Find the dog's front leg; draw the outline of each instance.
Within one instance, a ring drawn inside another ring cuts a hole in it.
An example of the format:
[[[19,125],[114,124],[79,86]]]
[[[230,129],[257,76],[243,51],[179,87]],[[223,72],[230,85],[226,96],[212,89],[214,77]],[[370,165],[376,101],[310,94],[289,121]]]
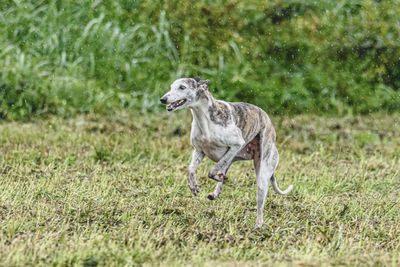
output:
[[[213,179],[219,182],[222,182],[225,178],[226,180],[225,172],[229,167],[231,165],[234,158],[237,154],[243,147],[244,145],[244,141],[242,145],[242,143],[237,145],[231,146],[227,152],[225,154],[209,172],[208,174],[209,178]],[[221,173],[217,172],[221,171]]]
[[[226,179],[227,179],[226,174],[230,166],[230,164],[224,169],[222,169],[220,170],[223,175],[221,178],[223,178],[222,181],[219,181],[216,186],[214,191],[208,194],[208,199],[213,200],[217,198],[220,194],[221,193],[223,184]]]
[[[205,154],[195,149],[192,154],[192,159],[188,169],[188,185],[191,191],[194,195],[197,195],[199,191],[198,184],[197,186],[196,170],[198,166],[203,159],[205,155]]]

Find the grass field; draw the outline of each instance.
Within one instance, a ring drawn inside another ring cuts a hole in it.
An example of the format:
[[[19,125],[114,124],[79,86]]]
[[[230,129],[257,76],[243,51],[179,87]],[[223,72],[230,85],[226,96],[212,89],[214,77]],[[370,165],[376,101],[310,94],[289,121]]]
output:
[[[304,265],[387,265],[398,266],[400,262],[400,213],[399,204],[400,182],[400,135],[399,114],[387,115],[353,116],[338,118],[303,115],[292,117],[272,117],[278,134],[278,148],[280,152],[280,164],[277,171],[277,179],[282,189],[293,183],[294,189],[288,197],[278,196],[271,189],[267,197],[263,228],[255,229],[256,209],[256,192],[255,177],[251,161],[234,163],[220,198],[210,202],[206,197],[216,184],[205,176],[213,163],[208,159],[200,165],[198,172],[200,195],[193,197],[186,185],[186,170],[190,160],[191,148],[189,137],[191,116],[188,112],[164,113],[145,116],[123,112],[115,116],[83,115],[69,119],[54,117],[34,120],[28,123],[3,121],[0,125],[0,261],[3,266],[72,265],[94,266],[98,265],[173,264],[214,265],[223,263],[227,266],[244,263],[251,265],[264,263]]]

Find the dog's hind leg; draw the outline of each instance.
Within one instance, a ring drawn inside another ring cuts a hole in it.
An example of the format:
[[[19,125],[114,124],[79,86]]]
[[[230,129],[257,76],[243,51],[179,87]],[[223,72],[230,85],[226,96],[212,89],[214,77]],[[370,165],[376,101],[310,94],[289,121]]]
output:
[[[257,215],[256,226],[261,227],[263,223],[263,213],[265,201],[268,190],[268,186],[274,171],[278,163],[278,152],[275,146],[275,143],[270,140],[266,140],[263,134],[260,134],[260,140],[259,149],[255,152],[254,159],[254,163],[256,175],[257,191]]]
[[[282,190],[278,187],[277,182],[274,176],[274,172],[278,164],[279,158],[278,152],[274,143],[270,143],[266,145],[262,144],[262,150],[258,161],[256,157],[254,160],[255,167],[257,180],[257,215],[256,226],[261,227],[263,223],[263,214],[265,199],[267,194],[269,181],[270,182],[274,191],[281,195],[286,195],[292,190],[293,186],[291,184],[286,190]]]

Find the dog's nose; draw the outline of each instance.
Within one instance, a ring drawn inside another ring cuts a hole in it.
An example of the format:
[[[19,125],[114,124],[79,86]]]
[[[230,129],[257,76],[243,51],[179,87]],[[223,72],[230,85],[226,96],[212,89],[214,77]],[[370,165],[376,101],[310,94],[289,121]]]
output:
[[[167,102],[167,98],[166,97],[162,97],[160,100],[160,101],[162,104],[166,104]]]

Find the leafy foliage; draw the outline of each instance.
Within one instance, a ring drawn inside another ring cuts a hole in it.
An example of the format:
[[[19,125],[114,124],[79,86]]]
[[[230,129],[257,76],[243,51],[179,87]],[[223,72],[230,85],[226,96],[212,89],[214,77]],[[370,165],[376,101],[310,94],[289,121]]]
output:
[[[267,2],[258,0],[236,1],[152,1],[148,0],[126,1],[84,1],[68,0],[16,1],[6,0],[0,2],[0,117],[11,119],[26,118],[32,115],[51,113],[67,115],[78,112],[106,112],[125,108],[143,111],[160,108],[157,100],[167,89],[171,81],[178,77],[199,75],[211,80],[210,88],[216,96],[231,101],[246,101],[256,104],[272,113],[327,112],[336,114],[361,113],[382,110],[391,111],[400,110],[400,25],[398,17],[400,6],[398,1],[339,1],[275,0]]]

